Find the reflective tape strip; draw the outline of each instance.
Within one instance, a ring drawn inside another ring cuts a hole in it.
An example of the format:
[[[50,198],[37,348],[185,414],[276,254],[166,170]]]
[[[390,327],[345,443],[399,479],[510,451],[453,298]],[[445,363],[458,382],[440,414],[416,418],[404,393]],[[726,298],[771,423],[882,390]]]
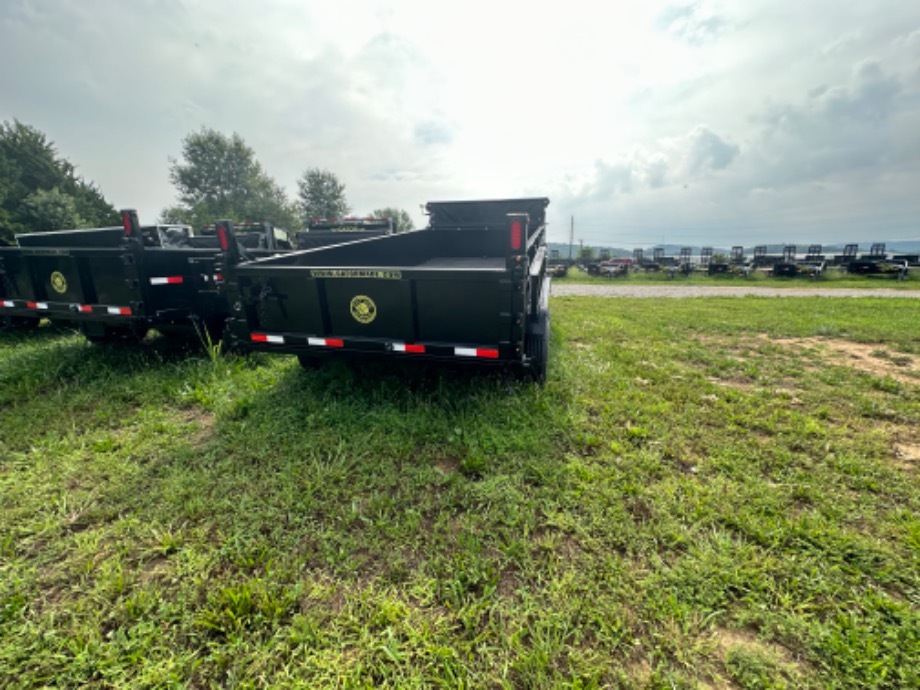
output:
[[[79,305],[79,311],[83,313],[92,313],[93,309],[93,307],[89,305]]]
[[[308,338],[307,340],[309,345],[315,346],[332,347],[344,347],[344,341],[339,339],[315,338]]]
[[[35,308],[43,310],[45,310],[49,309],[48,305],[47,303],[39,302],[41,303],[37,303]]]
[[[2,306],[11,308],[15,306],[13,301],[5,300],[2,302]]]
[[[38,304],[34,302],[26,302],[26,307],[32,309],[36,309],[38,308]]]
[[[498,358],[499,354],[497,349],[469,348],[465,348],[455,347],[454,350],[456,356],[483,358],[488,358],[493,359]]]
[[[183,276],[169,276],[167,277],[154,277],[150,278],[151,285],[181,284],[184,282]]]
[[[108,307],[107,312],[112,315],[131,315],[132,312],[130,308],[122,307]]]
[[[255,342],[264,342],[278,344],[284,344],[285,341],[283,336],[277,335],[264,334],[253,333],[251,336],[251,340]]]
[[[394,343],[393,346],[394,351],[400,352],[411,353],[425,353],[425,345],[410,344],[398,343]]]

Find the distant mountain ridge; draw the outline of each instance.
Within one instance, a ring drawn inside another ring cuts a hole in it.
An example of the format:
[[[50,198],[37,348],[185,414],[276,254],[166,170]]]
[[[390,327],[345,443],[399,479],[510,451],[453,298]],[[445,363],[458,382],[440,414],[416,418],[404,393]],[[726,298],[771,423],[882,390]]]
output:
[[[654,249],[660,247],[664,249],[665,256],[679,256],[682,247],[691,246],[693,256],[699,256],[702,246],[713,246],[713,253],[729,255],[731,251],[731,246],[699,245],[651,244],[642,248],[646,256],[651,257]],[[920,254],[920,240],[917,241],[900,241],[884,242],[887,254]],[[620,247],[601,245],[585,245],[593,248],[596,254],[599,249],[609,249],[612,256],[628,257],[633,255],[633,250]],[[570,244],[552,242],[548,244],[548,251],[558,250],[561,258],[569,258]],[[845,242],[840,244],[822,245],[821,253],[828,256],[843,253]],[[781,255],[786,244],[767,244],[767,253],[773,255]],[[858,243],[858,254],[868,253],[874,242]],[[807,252],[809,244],[796,244],[797,255],[804,256]],[[754,245],[744,247],[744,252],[747,257],[753,255]],[[572,246],[572,258],[577,257],[579,252],[579,243]]]

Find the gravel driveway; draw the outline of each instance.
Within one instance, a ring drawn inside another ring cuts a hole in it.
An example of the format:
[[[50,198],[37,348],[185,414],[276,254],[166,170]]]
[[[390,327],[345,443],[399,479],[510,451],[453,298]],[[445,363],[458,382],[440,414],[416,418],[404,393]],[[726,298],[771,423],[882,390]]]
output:
[[[590,284],[571,284],[553,283],[551,290],[552,296],[587,296],[610,297],[651,298],[724,297],[763,296],[768,297],[807,297],[818,296],[822,297],[855,298],[873,297],[884,298],[920,298],[920,290],[896,290],[884,288],[872,289],[816,288],[777,288],[746,286],[695,286],[683,284],[667,285],[642,285],[623,283],[606,285]]]

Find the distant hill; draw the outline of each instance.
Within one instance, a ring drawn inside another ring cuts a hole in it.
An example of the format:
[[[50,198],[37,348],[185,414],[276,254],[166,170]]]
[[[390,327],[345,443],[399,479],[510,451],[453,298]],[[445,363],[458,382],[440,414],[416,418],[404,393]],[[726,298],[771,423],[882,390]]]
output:
[[[901,241],[885,242],[887,254],[920,254],[920,240],[916,241]],[[657,244],[643,247],[646,256],[651,257],[654,248],[662,247],[666,256],[678,256],[682,247],[691,246],[693,256],[699,256],[701,247],[710,245],[691,245]],[[627,257],[632,256],[634,250],[606,245],[590,245],[594,250],[595,256],[601,248],[609,249],[613,257]],[[551,242],[547,244],[549,251],[557,250],[561,258],[568,258],[570,249],[568,244]],[[844,244],[822,245],[822,254],[826,255],[843,254]],[[767,244],[767,254],[782,254],[785,244]],[[731,247],[721,246],[713,246],[713,253],[730,255]],[[858,243],[860,254],[868,253],[873,242]],[[809,244],[805,243],[796,245],[798,255],[802,256],[806,254]],[[748,256],[753,255],[754,245],[744,247],[744,253]],[[575,259],[580,251],[577,242],[572,249],[572,255]]]

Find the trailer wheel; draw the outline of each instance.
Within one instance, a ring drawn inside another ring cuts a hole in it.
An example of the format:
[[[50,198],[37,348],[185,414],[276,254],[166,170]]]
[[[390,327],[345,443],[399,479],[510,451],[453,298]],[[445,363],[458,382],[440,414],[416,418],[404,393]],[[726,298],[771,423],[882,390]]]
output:
[[[138,343],[146,337],[148,330],[146,327],[134,329],[135,328],[113,327],[105,326],[103,333],[96,333],[84,332],[84,335],[89,342],[96,344],[117,343],[130,344],[134,344]]]
[[[547,375],[550,332],[550,318],[549,311],[544,309],[540,311],[538,318],[528,329],[525,347],[525,352],[530,360],[529,374],[538,383],[544,383]]]
[[[9,316],[4,317],[0,317],[0,330],[35,330],[39,325],[40,319],[27,317]]]
[[[297,354],[298,361],[301,367],[306,370],[315,370],[321,366],[322,362],[320,358],[304,353]]]

